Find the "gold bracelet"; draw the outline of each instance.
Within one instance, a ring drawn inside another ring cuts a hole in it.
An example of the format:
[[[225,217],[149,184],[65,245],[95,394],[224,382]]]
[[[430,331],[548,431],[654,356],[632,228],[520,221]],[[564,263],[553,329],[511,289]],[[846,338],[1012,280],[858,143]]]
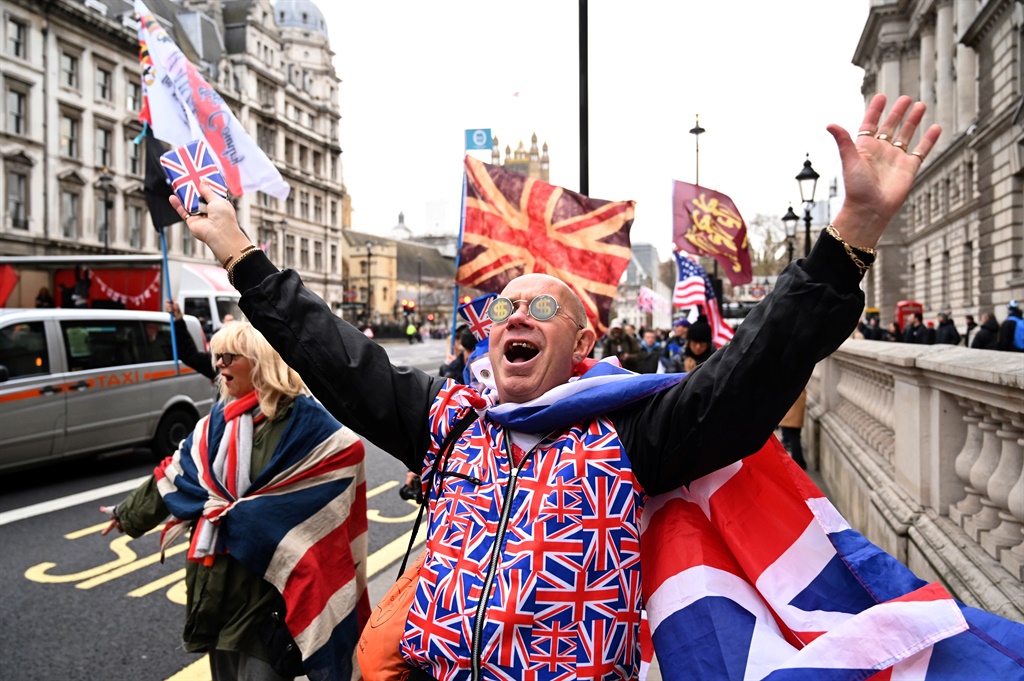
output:
[[[865,274],[872,264],[865,264],[854,252],[854,247],[851,247],[841,236],[831,223],[826,227],[826,232],[842,244],[847,254],[858,269],[861,275]],[[856,250],[870,256],[874,257],[878,254],[874,249],[865,247],[857,247]]]
[[[228,263],[226,267],[229,283],[234,286],[233,274],[236,266],[247,257],[258,250],[255,245],[250,244],[242,249],[237,259],[233,259],[229,258]]]

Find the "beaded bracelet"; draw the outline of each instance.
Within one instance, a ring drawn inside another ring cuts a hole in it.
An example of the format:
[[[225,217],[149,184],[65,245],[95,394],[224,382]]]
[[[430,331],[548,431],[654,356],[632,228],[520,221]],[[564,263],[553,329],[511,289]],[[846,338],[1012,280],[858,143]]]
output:
[[[231,285],[234,286],[233,276],[235,268],[240,262],[250,255],[258,250],[255,245],[250,244],[244,247],[236,259],[229,259],[225,267],[227,271],[228,280]]]
[[[854,247],[852,247],[845,241],[834,227],[833,224],[829,224],[826,229],[827,233],[841,243],[847,254],[858,269],[861,275],[865,274],[872,264],[865,264],[861,258],[856,255]],[[857,247],[856,250],[872,257],[876,257],[877,253],[874,249],[865,247]]]

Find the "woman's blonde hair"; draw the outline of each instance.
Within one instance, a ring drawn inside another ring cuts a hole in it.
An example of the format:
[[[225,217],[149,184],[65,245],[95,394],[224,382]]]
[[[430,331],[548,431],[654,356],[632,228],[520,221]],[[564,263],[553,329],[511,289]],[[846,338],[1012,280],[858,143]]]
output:
[[[285,363],[277,351],[272,348],[263,335],[248,322],[234,321],[223,326],[211,339],[211,354],[233,353],[247,358],[252,366],[251,381],[258,395],[260,407],[268,419],[272,419],[279,408],[301,394],[308,394],[308,390],[299,375]],[[230,398],[223,376],[218,375],[217,384],[221,400],[227,402]]]

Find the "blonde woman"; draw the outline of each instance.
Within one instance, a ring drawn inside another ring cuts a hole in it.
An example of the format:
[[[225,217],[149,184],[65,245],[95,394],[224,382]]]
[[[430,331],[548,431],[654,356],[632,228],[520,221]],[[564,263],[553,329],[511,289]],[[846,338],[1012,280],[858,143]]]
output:
[[[190,528],[191,534],[186,573],[187,601],[184,646],[190,652],[209,652],[213,681],[279,681],[303,674],[319,679],[350,679],[354,647],[369,610],[365,586],[366,535],[364,449],[356,434],[336,421],[308,392],[302,380],[248,322],[226,324],[210,341],[221,399],[173,455],[157,466],[152,477],[114,508],[101,508],[111,516],[110,526],[137,538],[170,516],[161,536],[162,549]]]

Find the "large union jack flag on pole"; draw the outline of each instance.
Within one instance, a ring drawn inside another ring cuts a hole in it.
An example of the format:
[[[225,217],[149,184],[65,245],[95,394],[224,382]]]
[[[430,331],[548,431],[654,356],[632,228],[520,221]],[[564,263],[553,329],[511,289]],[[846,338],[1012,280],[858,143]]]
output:
[[[161,156],[160,161],[171,181],[172,187],[186,209],[192,214],[198,212],[200,199],[199,185],[204,179],[216,193],[227,197],[227,188],[214,158],[204,140],[196,140],[186,145],[170,151]]]
[[[607,330],[610,307],[622,274],[630,259],[629,231],[633,220],[635,201],[612,202],[589,197],[465,156],[466,190],[462,242],[456,283],[499,293],[509,281],[522,274],[545,273],[559,278],[571,287],[582,300],[590,322],[599,336]]]

